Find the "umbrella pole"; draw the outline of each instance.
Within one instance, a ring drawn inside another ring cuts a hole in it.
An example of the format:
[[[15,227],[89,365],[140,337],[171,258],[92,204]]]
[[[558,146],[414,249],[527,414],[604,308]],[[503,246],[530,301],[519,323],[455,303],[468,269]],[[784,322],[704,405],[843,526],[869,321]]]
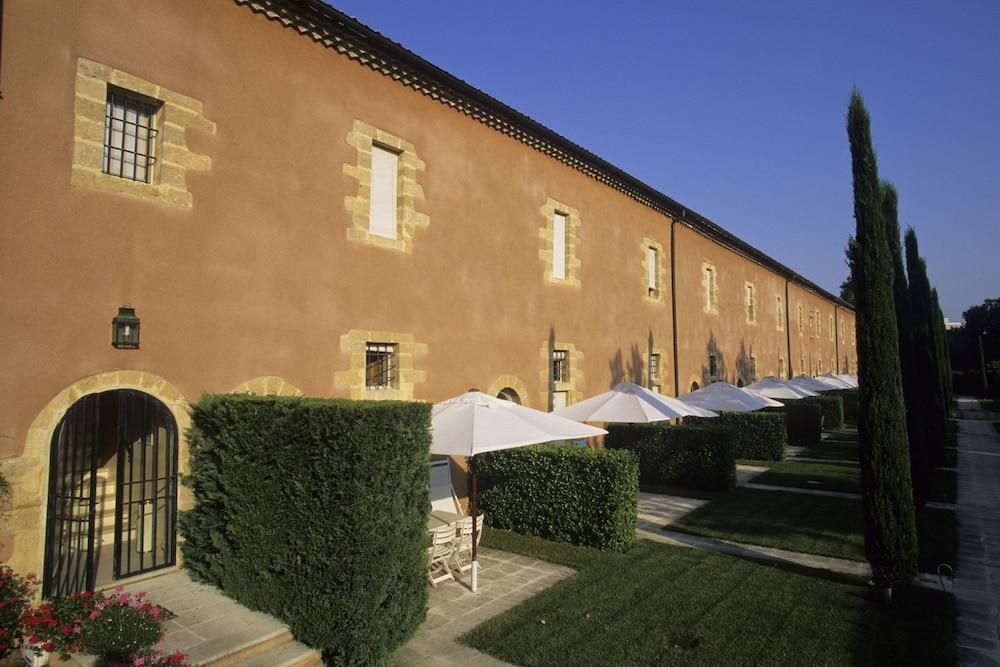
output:
[[[477,543],[477,534],[478,530],[477,523],[477,474],[474,467],[471,482],[472,489],[471,500],[472,530],[472,555],[471,586],[472,592],[477,592],[478,576]]]

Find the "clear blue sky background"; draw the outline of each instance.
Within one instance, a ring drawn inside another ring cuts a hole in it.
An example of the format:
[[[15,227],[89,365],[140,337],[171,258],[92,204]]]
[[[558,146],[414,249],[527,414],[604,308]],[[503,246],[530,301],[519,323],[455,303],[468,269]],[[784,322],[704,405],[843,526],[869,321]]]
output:
[[[842,250],[854,228],[849,148],[845,128],[846,107],[852,84],[860,88],[871,113],[881,176],[899,189],[901,225],[915,227],[945,314],[957,321],[966,307],[1000,295],[1000,0],[784,2],[530,1],[479,2],[336,0],[330,3],[434,63],[591,150],[692,209],[698,211],[836,294],[848,272]]]

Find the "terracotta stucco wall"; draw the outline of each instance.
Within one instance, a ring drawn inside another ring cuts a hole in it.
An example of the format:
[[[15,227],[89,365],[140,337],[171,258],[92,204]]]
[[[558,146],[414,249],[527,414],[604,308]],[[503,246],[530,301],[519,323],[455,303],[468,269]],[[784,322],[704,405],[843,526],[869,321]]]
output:
[[[706,238],[682,224],[677,224],[675,230],[675,265],[679,375],[681,394],[689,392],[693,381],[704,387],[708,380],[708,358],[710,354],[717,355],[719,378],[734,383],[750,383],[750,356],[756,357],[758,378],[777,373],[779,356],[787,358],[786,333],[778,328],[777,295],[784,299],[785,279],[773,272]],[[717,275],[717,313],[705,313],[706,298],[702,270],[706,263],[714,265]],[[745,286],[748,281],[754,284],[757,299],[756,323],[748,323]]]
[[[624,378],[645,383],[649,351],[661,352],[661,387],[669,394],[675,386],[670,293],[670,219],[524,145],[227,0],[80,0],[53,11],[43,3],[5,3],[0,126],[0,282],[5,286],[0,351],[0,454],[24,483],[14,491],[21,528],[35,530],[47,472],[44,446],[21,457],[28,442],[45,442],[61,412],[82,392],[132,385],[164,398],[178,414],[202,393],[249,389],[320,396],[350,396],[334,376],[350,369],[350,355],[340,338],[370,330],[405,335],[413,350],[413,399],[436,401],[469,389],[514,386],[527,404],[547,409],[546,347],[566,343],[574,350],[576,398],[601,392]],[[183,137],[192,154],[208,157],[185,176],[190,208],[72,186],[76,78],[80,58],[126,73],[199,102],[215,132],[188,126]],[[774,373],[786,336],[775,328],[774,295],[784,291],[784,280],[678,224],[676,228],[681,392],[702,372],[708,346],[717,346],[726,378],[735,381],[751,352],[758,359],[758,376]],[[409,253],[349,241],[352,218],[344,200],[359,194],[359,180],[343,169],[360,158],[348,139],[358,120],[408,143],[423,162],[415,208],[429,223],[416,227]],[[579,212],[577,287],[546,282],[541,208],[553,199]],[[142,349],[124,352],[110,347],[110,320],[122,305],[133,304],[142,320]],[[719,267],[719,316],[701,313],[700,263],[707,257]],[[647,299],[644,246],[658,243],[665,268],[661,302]],[[745,323],[744,280],[755,281],[759,300],[757,325]],[[9,554],[17,540],[0,538]]]
[[[91,2],[69,4],[56,15],[38,3],[10,3],[5,9],[4,72],[0,122],[3,216],[1,277],[6,288],[4,334],[0,454],[10,456],[21,450],[29,423],[55,394],[80,378],[117,368],[152,371],[174,383],[190,401],[205,391],[227,391],[256,376],[280,376],[311,396],[347,395],[334,386],[334,373],[348,367],[339,337],[354,329],[406,332],[426,347],[426,381],[415,386],[414,398],[434,401],[475,386],[486,390],[502,374],[522,379],[530,405],[541,405],[540,350],[547,340],[573,343],[582,354],[583,391],[596,392],[623,378],[643,376],[639,363],[650,347],[663,348],[664,387],[673,386],[670,305],[644,301],[643,238],[659,240],[669,267],[669,226],[663,216],[524,146],[229,2]],[[70,186],[76,62],[81,57],[127,72],[201,101],[216,134],[187,130],[190,150],[211,157],[211,169],[187,174],[194,206],[184,209]],[[429,227],[417,230],[412,254],[399,253],[347,241],[350,218],[343,202],[358,186],[342,169],[357,158],[346,138],[357,118],[413,143],[427,169],[420,175]],[[540,250],[541,207],[551,197],[580,211],[580,288],[545,284]],[[125,302],[134,305],[142,320],[142,348],[118,352],[110,346],[110,319]]]
[[[801,374],[813,375],[836,371],[838,353],[837,349],[838,341],[836,331],[837,322],[835,310],[835,304],[791,282],[789,288],[790,319],[792,323],[791,336],[791,355],[793,376]],[[819,327],[810,328],[810,313],[819,313]],[[802,306],[803,318],[803,329],[799,331],[797,319],[798,307]],[[834,324],[833,328],[830,327],[831,317]]]

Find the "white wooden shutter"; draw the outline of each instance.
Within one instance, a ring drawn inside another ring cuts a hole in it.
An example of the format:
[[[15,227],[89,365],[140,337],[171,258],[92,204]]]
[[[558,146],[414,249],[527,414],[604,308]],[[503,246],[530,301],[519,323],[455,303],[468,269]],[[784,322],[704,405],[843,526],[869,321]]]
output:
[[[558,212],[554,214],[553,225],[553,255],[552,274],[555,279],[565,279],[566,275],[566,215]]]
[[[658,287],[657,282],[657,252],[656,248],[650,247],[647,250],[647,262],[648,288],[655,291]]]
[[[376,235],[392,239],[397,239],[397,188],[398,154],[378,146],[373,146],[372,154],[371,185],[370,233]]]

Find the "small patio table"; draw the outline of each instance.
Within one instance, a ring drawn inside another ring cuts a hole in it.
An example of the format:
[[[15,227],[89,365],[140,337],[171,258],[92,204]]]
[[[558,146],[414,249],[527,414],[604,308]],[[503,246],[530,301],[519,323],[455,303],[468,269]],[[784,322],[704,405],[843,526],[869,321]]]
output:
[[[452,513],[440,511],[433,511],[429,516],[427,523],[428,531],[433,530],[437,528],[449,525],[455,525],[463,519],[464,515],[456,513]]]

